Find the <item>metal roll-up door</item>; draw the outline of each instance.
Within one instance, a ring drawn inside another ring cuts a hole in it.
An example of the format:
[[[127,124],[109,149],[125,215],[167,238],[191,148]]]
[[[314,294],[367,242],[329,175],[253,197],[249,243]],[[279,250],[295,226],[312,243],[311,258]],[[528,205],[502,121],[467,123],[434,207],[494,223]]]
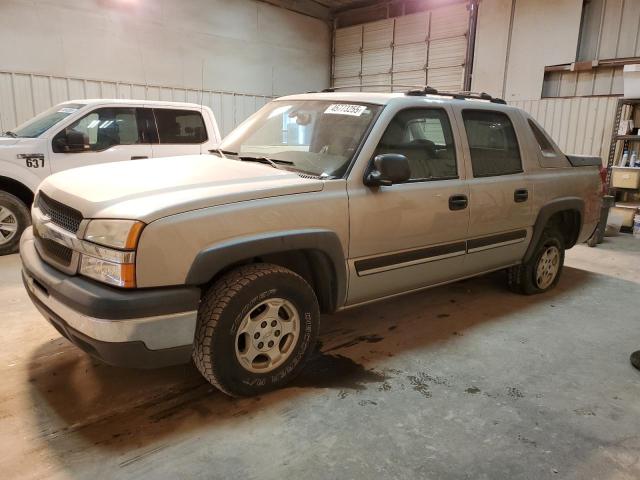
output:
[[[391,70],[393,55],[394,18],[385,20],[369,23],[363,25],[362,66],[362,79],[361,83],[363,91],[387,91],[388,88],[376,86],[378,85],[387,85],[391,83]]]
[[[393,74],[393,85],[425,85],[428,54],[428,47],[430,16],[430,12],[423,12],[397,18],[394,39]],[[407,87],[398,87],[393,90],[404,91]]]
[[[349,27],[336,29],[334,37],[334,66],[332,74],[332,85],[336,87],[357,85],[363,91],[402,91],[407,89],[402,85],[429,85],[442,90],[463,90],[465,66],[468,42],[469,12],[464,2],[417,13]]]
[[[431,17],[431,26],[429,42],[429,55],[427,81],[429,86],[442,90],[462,90],[464,86],[464,72],[468,41],[469,14],[466,4],[456,4],[446,7],[433,10]]]

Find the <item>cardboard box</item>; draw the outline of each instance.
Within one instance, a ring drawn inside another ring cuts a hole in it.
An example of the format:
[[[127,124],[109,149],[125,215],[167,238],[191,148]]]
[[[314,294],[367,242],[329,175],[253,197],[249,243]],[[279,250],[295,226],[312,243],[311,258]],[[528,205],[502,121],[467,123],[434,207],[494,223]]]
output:
[[[640,64],[630,64],[624,66],[623,72],[624,92],[624,98],[640,98]]]
[[[622,226],[627,227],[633,227],[634,217],[638,212],[640,208],[640,203],[631,203],[617,202],[614,207],[611,207],[611,211],[616,215],[620,215],[622,218]]]
[[[616,188],[624,188],[635,189],[640,188],[640,167],[616,167],[612,167],[611,185]]]

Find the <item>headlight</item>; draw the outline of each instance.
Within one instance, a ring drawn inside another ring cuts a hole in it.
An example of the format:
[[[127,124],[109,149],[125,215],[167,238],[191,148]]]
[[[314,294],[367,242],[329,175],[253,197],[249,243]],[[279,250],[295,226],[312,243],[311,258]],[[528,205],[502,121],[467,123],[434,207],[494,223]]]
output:
[[[101,245],[120,249],[133,250],[136,248],[139,237],[144,225],[142,222],[130,220],[107,220],[100,219],[96,220],[91,220],[88,225],[84,236],[85,240]]]
[[[85,232],[84,239],[85,240],[80,262],[80,273],[101,282],[119,287],[130,288],[135,288],[135,251],[144,223],[138,221],[124,220],[96,219],[90,221]]]
[[[81,258],[80,269],[81,274],[107,284],[127,288],[135,288],[135,263],[119,263],[83,254]]]

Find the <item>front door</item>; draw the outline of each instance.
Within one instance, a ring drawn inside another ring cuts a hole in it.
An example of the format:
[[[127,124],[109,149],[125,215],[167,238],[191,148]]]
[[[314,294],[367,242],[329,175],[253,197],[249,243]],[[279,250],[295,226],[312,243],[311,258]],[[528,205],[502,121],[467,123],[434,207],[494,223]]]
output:
[[[145,137],[143,127],[138,120],[136,108],[126,107],[106,107],[93,110],[58,133],[51,142],[51,163],[52,173],[93,164],[122,161],[143,158],[150,158],[152,154],[151,145]],[[59,147],[58,137],[67,135],[71,132],[84,136],[85,151],[70,153]]]
[[[377,147],[375,154],[394,153],[405,155],[410,163],[411,179],[407,183],[371,188],[356,183],[349,191],[350,231],[350,281],[347,303],[351,305],[451,280],[459,275],[463,267],[469,218],[467,203],[469,192],[457,154],[448,110],[444,108],[410,108],[399,111],[390,122]]]

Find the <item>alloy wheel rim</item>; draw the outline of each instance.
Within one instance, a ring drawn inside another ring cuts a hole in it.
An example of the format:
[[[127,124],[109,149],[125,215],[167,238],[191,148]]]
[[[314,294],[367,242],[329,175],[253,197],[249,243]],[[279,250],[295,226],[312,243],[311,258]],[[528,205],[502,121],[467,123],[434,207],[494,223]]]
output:
[[[560,252],[558,248],[554,246],[549,246],[543,253],[538,262],[536,270],[536,283],[539,289],[546,289],[552,284],[558,274],[560,263]]]
[[[268,373],[283,365],[291,355],[296,345],[300,330],[300,316],[295,306],[286,299],[278,298],[271,298],[260,303],[244,316],[236,335],[235,344],[236,358],[244,369],[253,373]]]
[[[8,208],[4,206],[0,206],[0,245],[8,243],[14,238],[18,230],[18,224],[16,215]]]

